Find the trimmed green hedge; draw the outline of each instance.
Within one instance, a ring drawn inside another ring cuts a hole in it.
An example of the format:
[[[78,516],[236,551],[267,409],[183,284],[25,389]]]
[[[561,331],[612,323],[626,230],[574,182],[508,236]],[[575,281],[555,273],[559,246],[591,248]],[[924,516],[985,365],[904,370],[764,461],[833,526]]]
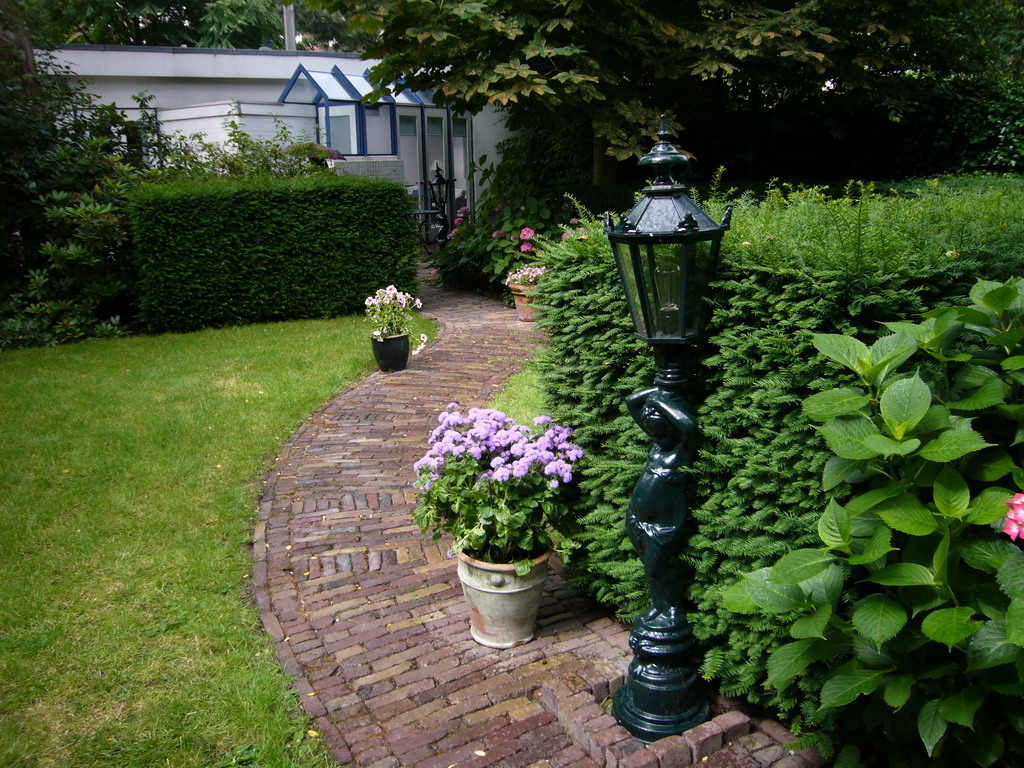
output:
[[[694,378],[707,388],[693,397],[703,438],[695,466],[697,475],[691,534],[684,558],[693,573],[694,627],[706,653],[702,672],[730,695],[747,695],[784,710],[801,703],[763,690],[766,656],[788,629],[785,617],[744,617],[721,610],[721,593],[743,573],[773,563],[780,554],[815,538],[815,523],[825,502],[820,472],[829,453],[800,410],[801,399],[826,385],[818,380],[836,370],[810,346],[813,332],[854,333],[864,339],[879,333],[880,321],[902,319],[966,292],[979,273],[996,279],[1020,270],[1024,257],[1022,236],[1021,216],[1005,216],[1024,202],[1018,189],[951,191],[930,187],[911,198],[849,197],[830,199],[815,191],[770,194],[764,202],[742,201],[725,242],[723,265],[712,298],[716,308],[702,371]],[[590,221],[568,238],[543,244],[540,260],[550,268],[537,293],[543,308],[541,324],[551,335],[541,371],[551,416],[576,429],[574,438],[586,451],[576,512],[582,522],[582,550],[571,566],[579,584],[627,620],[647,604],[642,570],[624,533],[623,515],[650,444],[623,408],[624,395],[650,385],[654,371],[649,349],[632,335],[622,291],[600,223]],[[971,218],[938,215],[942,212],[972,212]]]
[[[418,247],[407,195],[399,184],[356,177],[318,176],[281,181],[261,179],[145,185],[132,194],[130,210],[138,277],[137,290],[141,322],[152,331],[183,331],[254,322],[328,317],[361,311],[366,295],[391,283],[404,290],[414,289]]]

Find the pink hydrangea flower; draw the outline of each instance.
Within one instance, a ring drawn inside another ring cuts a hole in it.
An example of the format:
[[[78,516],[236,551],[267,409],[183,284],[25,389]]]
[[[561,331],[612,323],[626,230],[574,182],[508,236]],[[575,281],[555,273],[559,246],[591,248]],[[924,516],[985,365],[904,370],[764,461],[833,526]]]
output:
[[[567,239],[571,237],[570,233],[566,232],[563,231],[561,235],[561,239]]]
[[[533,251],[533,245],[528,242],[523,242],[520,246],[520,252],[527,253]]]
[[[456,217],[453,221],[453,222],[456,226],[460,225],[464,222],[464,218],[460,217]]]
[[[1024,537],[1024,493],[1017,493],[1012,498],[1005,502],[1008,507],[1008,511],[1006,521],[1002,531],[1015,541],[1020,537]]]
[[[519,237],[523,240],[527,240],[532,238],[536,236],[536,232],[529,227],[523,227],[520,233]]]
[[[505,236],[505,232],[502,230],[495,230],[492,234],[492,239],[503,239]]]

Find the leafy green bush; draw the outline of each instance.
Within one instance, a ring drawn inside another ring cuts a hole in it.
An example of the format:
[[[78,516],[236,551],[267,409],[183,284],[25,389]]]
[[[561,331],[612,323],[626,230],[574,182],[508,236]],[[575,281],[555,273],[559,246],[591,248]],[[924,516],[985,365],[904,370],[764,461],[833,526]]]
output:
[[[737,617],[720,610],[722,595],[743,573],[767,566],[793,548],[809,544],[827,497],[819,482],[829,451],[800,408],[801,400],[827,386],[835,371],[812,347],[814,333],[877,335],[881,322],[899,320],[966,293],[979,273],[1002,277],[1020,268],[1024,247],[1002,252],[1021,234],[1016,219],[1004,220],[1021,193],[1017,187],[989,178],[980,188],[948,191],[933,183],[895,198],[874,193],[831,199],[818,190],[774,190],[763,203],[741,199],[723,246],[723,264],[711,300],[715,306],[710,349],[694,379],[707,389],[694,397],[703,442],[696,460],[695,529],[684,557],[693,570],[694,629],[707,653],[702,671],[730,695],[744,695],[790,712],[799,703],[800,691],[762,692],[767,654],[786,637],[788,626],[773,616]],[[622,292],[600,224],[590,220],[570,239],[543,241],[540,260],[549,270],[537,291],[543,310],[541,322],[551,336],[542,372],[551,414],[572,427],[587,456],[580,468],[582,494],[576,509],[586,524],[579,538],[583,547],[573,567],[583,586],[627,619],[646,603],[642,573],[624,532],[622,517],[648,445],[624,411],[623,396],[649,385],[654,373],[649,351],[631,332]],[[971,211],[970,221],[941,217],[943,196],[951,198],[951,211]],[[708,212],[720,217],[723,202],[711,199]]]
[[[383,285],[393,284],[402,289],[414,288],[417,248],[407,197],[400,185],[362,178],[327,175],[282,181],[263,179],[192,182],[142,186],[132,195],[131,206],[141,319],[150,330],[188,331],[208,327],[260,321],[334,316],[362,310],[365,297]]]
[[[140,119],[132,120],[111,105],[101,105],[81,87],[65,83],[67,72],[40,53],[53,73],[32,75],[31,88],[15,81],[0,87],[19,108],[0,115],[0,125],[12,141],[0,164],[0,348],[67,342],[119,334],[134,313],[132,288],[134,280],[126,203],[130,190],[144,181],[231,176],[271,176],[284,178],[322,173],[326,170],[313,161],[324,152],[314,144],[289,144],[291,137],[283,128],[273,140],[256,140],[230,123],[228,141],[223,146],[199,138],[162,134],[154,111],[148,108],[149,97],[139,96]]]
[[[625,613],[638,612],[645,594],[644,575],[623,527],[625,508],[648,451],[645,436],[625,410],[623,402],[627,394],[649,386],[654,374],[653,363],[645,344],[633,335],[625,298],[601,222],[584,215],[580,227],[567,231],[570,237],[541,241],[541,260],[548,269],[535,292],[536,300],[543,308],[539,323],[549,334],[549,343],[537,360],[549,412],[557,422],[574,427],[573,437],[586,454],[577,466],[581,495],[573,509],[582,526],[577,538],[584,548],[573,560],[577,580],[601,601]]]
[[[527,227],[542,235],[558,235],[558,225],[567,223],[573,212],[562,196],[564,190],[574,187],[578,182],[573,172],[564,170],[572,164],[567,161],[565,148],[539,127],[502,142],[502,162],[488,165],[486,156],[480,159],[479,183],[487,188],[478,198],[476,210],[468,213],[448,245],[433,254],[433,265],[446,280],[457,281],[460,285],[498,288],[510,270],[534,260],[533,243],[524,252],[520,232]]]
[[[139,156],[130,150],[131,121],[113,107],[98,105],[81,87],[66,82],[67,71],[54,63],[46,53],[38,56],[51,72],[8,72],[0,89],[11,108],[0,110],[0,130],[9,143],[0,164],[0,348],[54,343],[119,333],[119,316],[126,308],[130,276],[127,272],[124,197],[126,190],[148,174]]]
[[[1024,755],[1024,553],[991,526],[1005,519],[1013,490],[1024,488],[1021,442],[1024,431],[1024,278],[1001,283],[980,280],[971,291],[972,305],[931,311],[925,321],[886,323],[891,333],[868,346],[851,336],[817,335],[813,343],[824,356],[855,372],[857,385],[828,389],[803,400],[803,410],[819,427],[833,454],[823,472],[823,490],[854,495],[842,504],[832,498],[815,523],[820,546],[795,549],[770,566],[748,574],[726,594],[725,606],[741,613],[769,613],[788,624],[793,641],[775,648],[767,664],[769,686],[784,688],[800,677],[807,704],[809,722],[826,721],[845,745],[838,765],[857,765],[862,751],[884,753],[892,764],[915,765],[1016,764]],[[932,360],[910,362],[920,350]],[[883,732],[865,739],[864,728]]]
[[[298,140],[283,123],[275,120],[276,130],[273,138],[261,139],[250,136],[233,120],[225,120],[227,138],[223,143],[207,141],[201,133],[188,136],[160,133],[158,123],[144,123],[144,136],[154,164],[163,171],[162,177],[166,180],[262,176],[280,178],[291,178],[321,174],[334,174],[323,161],[330,153],[328,148],[310,141]]]

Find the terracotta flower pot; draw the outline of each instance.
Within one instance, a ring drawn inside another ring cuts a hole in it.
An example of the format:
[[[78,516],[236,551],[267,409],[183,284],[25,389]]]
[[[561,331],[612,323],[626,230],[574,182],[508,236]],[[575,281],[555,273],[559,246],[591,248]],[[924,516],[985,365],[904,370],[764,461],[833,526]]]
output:
[[[487,647],[503,649],[526,643],[533,638],[538,608],[548,568],[550,551],[534,559],[531,571],[527,576],[518,576],[513,564],[492,564],[476,560],[462,553],[458,553],[458,572],[470,613],[470,632],[475,641]]]
[[[512,284],[508,286],[513,296],[517,313],[518,320],[525,322],[535,322],[537,311],[536,307],[532,305],[533,299],[532,293],[536,290],[536,286],[532,285],[524,285]]]

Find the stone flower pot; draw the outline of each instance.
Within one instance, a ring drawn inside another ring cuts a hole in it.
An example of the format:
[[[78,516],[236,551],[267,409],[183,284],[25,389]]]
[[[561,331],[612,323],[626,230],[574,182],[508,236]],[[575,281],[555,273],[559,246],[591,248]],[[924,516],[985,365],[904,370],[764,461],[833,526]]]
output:
[[[492,564],[476,560],[462,553],[458,553],[458,572],[470,613],[470,632],[475,641],[487,647],[502,649],[526,643],[533,638],[538,608],[548,568],[550,551],[534,559],[531,571],[527,576],[519,576],[512,564]]]

